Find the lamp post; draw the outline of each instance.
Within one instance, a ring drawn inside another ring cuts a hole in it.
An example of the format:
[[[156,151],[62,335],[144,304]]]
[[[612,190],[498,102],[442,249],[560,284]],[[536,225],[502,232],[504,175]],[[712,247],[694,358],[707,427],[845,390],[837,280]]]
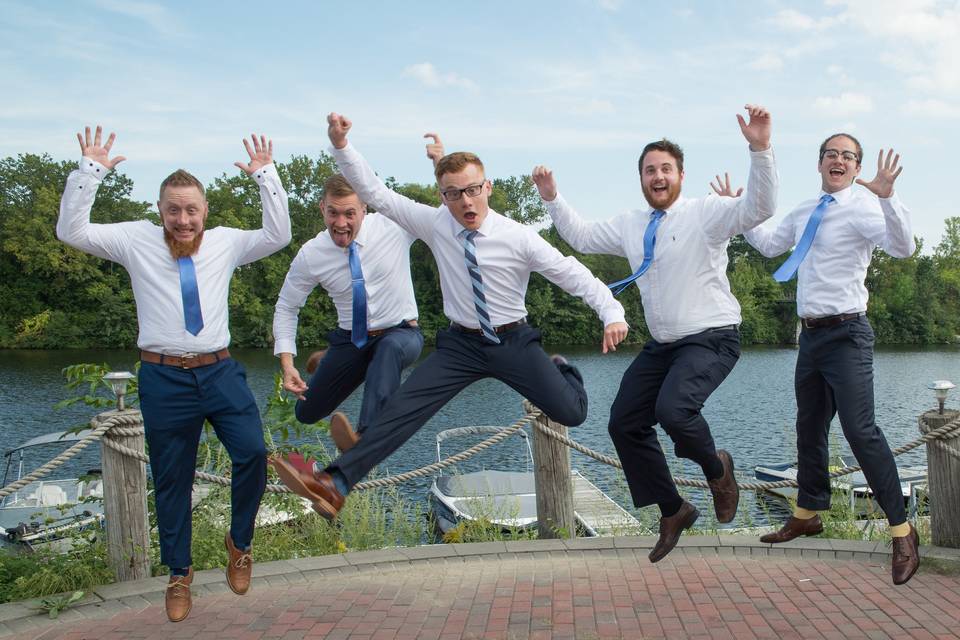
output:
[[[119,372],[110,372],[104,375],[102,379],[112,390],[116,397],[117,403],[117,411],[125,411],[125,404],[124,399],[129,381],[136,377],[128,371],[121,371]]]
[[[936,380],[929,384],[927,388],[933,390],[939,405],[939,414],[943,416],[945,401],[950,390],[956,387],[950,380]]]

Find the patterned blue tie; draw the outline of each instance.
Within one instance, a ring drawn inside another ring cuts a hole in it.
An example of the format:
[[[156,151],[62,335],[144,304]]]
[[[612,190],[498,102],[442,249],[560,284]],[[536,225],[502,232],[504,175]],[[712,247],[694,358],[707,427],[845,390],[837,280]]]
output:
[[[188,332],[195,336],[203,329],[203,323],[195,266],[190,256],[178,257],[178,264],[185,325]]]
[[[828,206],[835,199],[829,194],[824,194],[821,198],[819,203],[812,213],[808,221],[800,240],[797,244],[793,253],[773,274],[774,279],[779,282],[787,282],[795,276],[801,263],[810,249],[816,232]]]
[[[652,217],[645,231],[643,243],[644,257],[640,266],[632,275],[622,280],[607,285],[612,291],[613,295],[617,295],[623,291],[633,282],[645,273],[648,269],[654,257],[654,252],[656,240],[656,232],[666,214],[663,210],[655,210],[651,213]]]
[[[483,282],[476,257],[475,237],[479,231],[464,229],[458,236],[465,250],[465,262],[471,281],[474,297],[474,302],[481,330],[484,336],[491,342],[499,344],[500,341],[493,328],[487,307],[484,291]]]
[[[348,259],[352,283],[352,325],[351,342],[359,349],[367,343],[367,307],[365,285],[356,243],[352,241],[349,247],[349,255]]]

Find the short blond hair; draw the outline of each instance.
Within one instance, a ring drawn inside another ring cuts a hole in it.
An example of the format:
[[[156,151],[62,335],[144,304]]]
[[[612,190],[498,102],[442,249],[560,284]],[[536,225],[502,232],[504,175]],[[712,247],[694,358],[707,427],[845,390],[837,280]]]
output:
[[[470,152],[455,152],[447,155],[440,159],[435,168],[435,176],[439,184],[439,182],[442,176],[448,173],[458,173],[462,171],[469,165],[474,165],[484,172],[484,165],[477,155]]]
[[[159,193],[159,199],[162,199],[164,191],[167,187],[196,187],[205,199],[205,191],[201,182],[194,176],[188,172],[182,169],[178,169],[163,180],[160,186]]]
[[[322,199],[326,200],[327,196],[340,198],[341,197],[348,197],[354,195],[356,192],[345,177],[340,174],[334,174],[324,182],[322,192]]]

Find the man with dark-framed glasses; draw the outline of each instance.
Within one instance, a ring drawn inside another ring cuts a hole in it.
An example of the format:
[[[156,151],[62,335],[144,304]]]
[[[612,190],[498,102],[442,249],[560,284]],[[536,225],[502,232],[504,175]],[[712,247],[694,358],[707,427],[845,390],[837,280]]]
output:
[[[744,233],[747,241],[768,258],[796,249],[773,276],[782,283],[797,276],[797,310],[801,324],[795,383],[797,405],[798,495],[795,511],[779,531],[760,537],[763,543],[778,543],[821,532],[823,527],[817,512],[830,509],[829,452],[827,435],[833,416],[839,415],[842,430],[879,504],[888,518],[893,542],[892,578],[895,585],[909,581],[919,564],[917,531],[907,520],[897,467],[887,441],[874,418],[873,363],[874,334],[866,315],[868,296],[864,281],[876,245],[893,257],[906,258],[916,251],[908,210],[894,191],[894,182],[902,170],[893,150],[879,152],[876,176],[869,182],[859,179],[863,150],[857,138],[842,132],[827,138],[820,147],[818,168],[821,178],[820,195],[795,207],[776,228],[758,227]],[[866,189],[855,189],[854,181]]]
[[[579,371],[560,356],[549,357],[541,347],[540,332],[526,322],[525,295],[530,275],[534,270],[592,307],[604,323],[602,352],[613,350],[627,334],[624,311],[606,286],[573,257],[565,257],[535,231],[488,208],[491,187],[478,156],[461,151],[443,156],[436,164],[435,173],[443,202],[441,207],[420,204],[388,189],[347,140],[350,120],[333,112],[328,118],[331,151],[340,170],[363,201],[430,246],[438,266],[445,313],[451,326],[437,332],[436,350],[419,365],[386,404],[361,441],[322,470],[298,454],[270,459],[284,483],[298,494],[311,500],[314,510],[331,520],[337,516],[347,494],[372,468],[396,450],[452,398],[475,381],[488,377],[501,380],[561,424],[576,426],[586,419],[587,399]]]

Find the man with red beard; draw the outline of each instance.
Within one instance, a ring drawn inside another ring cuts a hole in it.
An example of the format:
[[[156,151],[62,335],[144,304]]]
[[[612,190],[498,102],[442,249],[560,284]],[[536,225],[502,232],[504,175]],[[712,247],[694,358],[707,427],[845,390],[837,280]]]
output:
[[[166,611],[170,621],[182,621],[191,609],[191,494],[199,440],[205,420],[209,421],[232,459],[232,518],[224,539],[229,558],[227,581],[233,591],[242,595],[249,587],[252,566],[251,547],[255,518],[266,483],[266,453],[257,404],[246,382],[245,368],[229,354],[228,297],[230,280],[236,267],[258,260],[286,246],[291,238],[287,199],[272,161],[272,142],[262,136],[243,141],[251,161],[234,163],[259,183],[263,209],[262,229],[246,230],[218,227],[205,231],[208,208],[201,182],[182,169],[168,176],[160,186],[158,206],[162,227],[144,220],[110,224],[92,224],[89,218],[97,190],[104,176],[125,158],[108,156],[116,136],[112,133],[103,144],[100,126],[92,138],[89,126],[79,138],[83,158],[66,182],[56,232],[60,240],[87,253],[122,264],[130,275],[137,307],[140,355],[139,394],[154,483],[162,563],[171,568],[166,598]]]
[[[833,417],[839,415],[841,427],[877,501],[887,517],[893,542],[892,581],[897,585],[907,582],[919,567],[919,542],[916,529],[908,522],[897,468],[885,436],[875,422],[873,379],[874,334],[866,315],[868,295],[864,282],[875,246],[896,258],[908,258],[916,251],[908,210],[894,190],[894,182],[902,170],[893,150],[879,152],[876,176],[869,182],[859,179],[863,150],[858,140],[848,133],[835,133],[820,145],[818,167],[822,186],[817,198],[800,203],[776,228],[758,227],[744,234],[749,243],[768,258],[780,255],[796,245],[794,252],[773,276],[782,283],[797,276],[797,311],[802,325],[795,375],[795,390],[797,405],[798,495],[795,511],[782,528],[760,538],[765,543],[783,543],[802,535],[817,535],[823,528],[818,512],[830,509],[829,452],[827,437]],[[854,181],[866,189],[855,189]]]
[[[653,426],[659,423],[674,442],[676,455],[697,462],[708,480],[718,521],[727,523],[735,517],[739,496],[731,455],[717,448],[701,409],[708,397],[726,379],[739,357],[740,306],[731,292],[726,273],[728,240],[774,215],[778,180],[770,143],[771,117],[763,107],[748,104],[749,124],[738,114],[738,123],[750,147],[751,169],[746,196],[737,200],[712,196],[687,200],[680,195],[684,174],[682,149],[666,139],[646,145],[639,159],[642,190],[649,206],[601,223],[584,222],[558,192],[552,172],[542,165],[534,168],[533,179],[561,236],[578,252],[619,254],[629,260],[634,275],[611,285],[617,294],[635,281],[641,295],[650,340],[624,374],[610,416],[608,430],[619,455],[636,508],[657,504],[661,513],[659,539],[649,555],[651,562],[658,562],[674,548],[683,530],[692,526],[700,512],[679,495]]]

